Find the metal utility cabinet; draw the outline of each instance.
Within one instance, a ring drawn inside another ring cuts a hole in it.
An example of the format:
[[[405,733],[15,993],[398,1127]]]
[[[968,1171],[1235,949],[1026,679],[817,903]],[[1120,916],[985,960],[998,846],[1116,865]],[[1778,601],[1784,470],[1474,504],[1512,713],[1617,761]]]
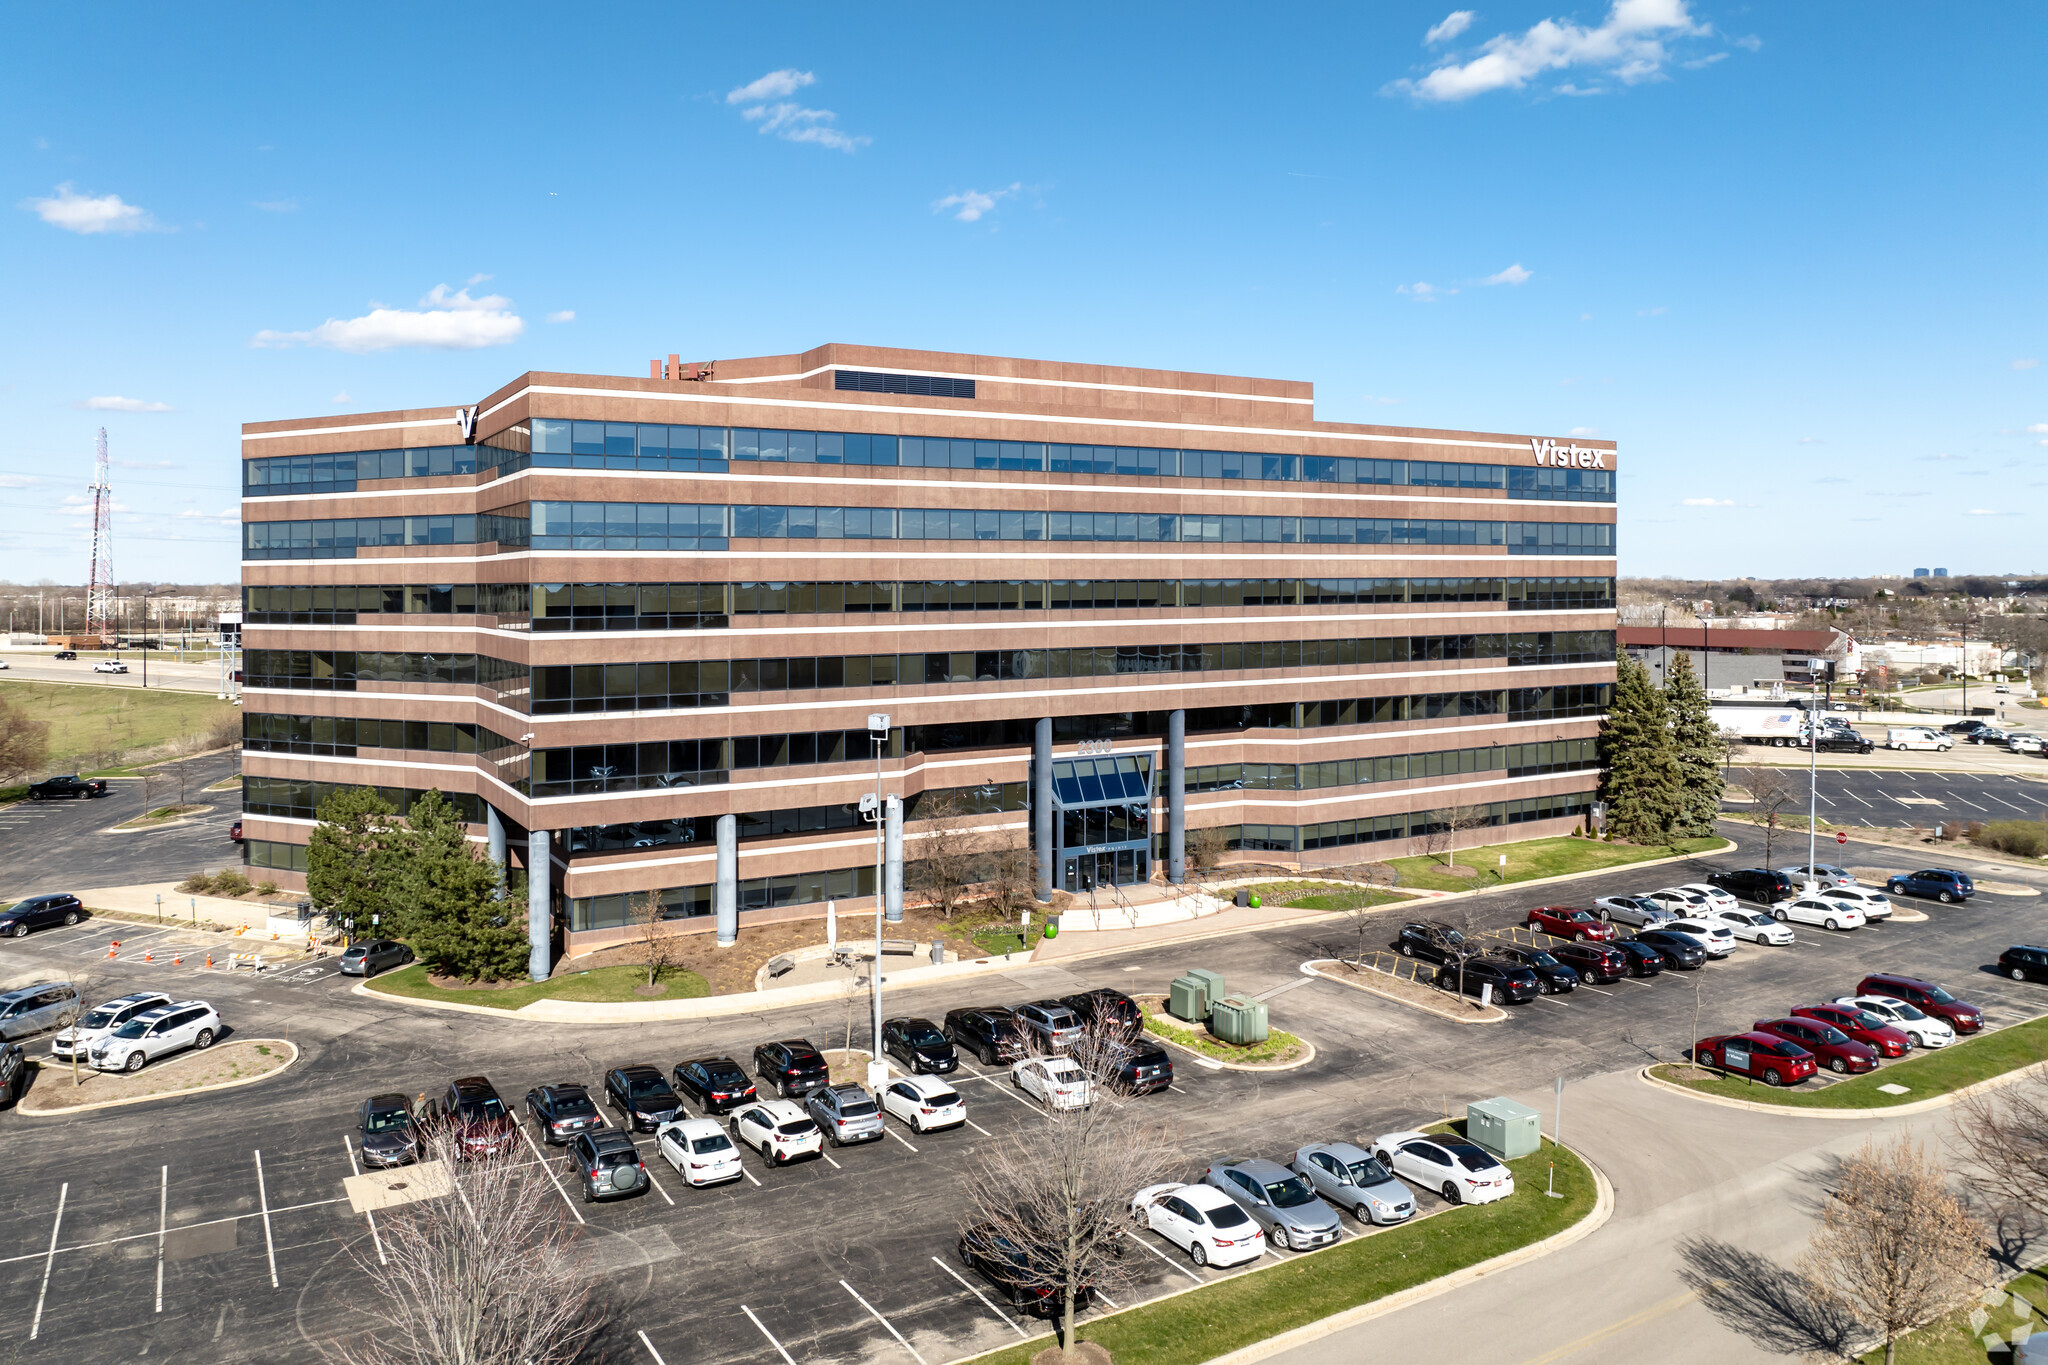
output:
[[[1211,1002],[1209,994],[1209,984],[1205,979],[1191,975],[1184,975],[1174,979],[1170,984],[1167,1004],[1168,1012],[1177,1018],[1192,1022],[1203,1022],[1209,1017]]]
[[[1265,1042],[1269,1036],[1267,1003],[1238,996],[1233,996],[1216,1003],[1212,1008],[1209,1020],[1210,1031],[1224,1042],[1242,1046],[1249,1046]]]
[[[1468,1103],[1467,1110],[1466,1137],[1502,1161],[1532,1154],[1540,1149],[1540,1119],[1537,1110],[1505,1098],[1495,1098]]]

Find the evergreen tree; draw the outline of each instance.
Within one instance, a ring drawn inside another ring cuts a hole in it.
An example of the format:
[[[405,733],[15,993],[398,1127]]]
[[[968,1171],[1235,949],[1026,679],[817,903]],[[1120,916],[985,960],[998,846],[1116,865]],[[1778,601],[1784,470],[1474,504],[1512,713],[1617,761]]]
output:
[[[394,898],[399,920],[417,954],[441,974],[472,981],[507,979],[524,973],[529,957],[522,906],[505,897],[502,870],[470,844],[463,821],[437,789],[423,794],[409,812],[404,873]]]
[[[1674,832],[1680,837],[1699,837],[1713,834],[1724,787],[1721,764],[1727,747],[1709,713],[1709,699],[1688,655],[1682,652],[1676,655],[1664,689],[1680,783],[1678,809]]]
[[[1611,708],[1598,737],[1598,754],[1603,768],[1601,794],[1608,807],[1607,827],[1615,836],[1640,843],[1668,842],[1678,819],[1680,775],[1667,717],[1664,693],[1651,682],[1643,666],[1625,654],[1620,657]]]
[[[352,919],[358,936],[370,935],[372,914],[385,917],[379,929],[393,934],[399,931],[393,917],[392,893],[398,877],[405,831],[395,819],[395,809],[371,788],[356,787],[336,790],[318,807],[318,823],[309,840],[307,871],[308,892],[315,905],[335,922]]]

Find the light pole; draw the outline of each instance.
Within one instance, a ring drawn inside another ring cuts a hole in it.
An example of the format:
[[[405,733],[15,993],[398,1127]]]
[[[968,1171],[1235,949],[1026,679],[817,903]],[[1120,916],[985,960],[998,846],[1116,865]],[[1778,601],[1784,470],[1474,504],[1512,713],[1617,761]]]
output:
[[[876,765],[876,783],[873,798],[873,814],[876,830],[875,923],[875,943],[871,977],[873,1012],[872,1054],[867,1070],[868,1088],[878,1095],[887,1080],[887,1065],[882,1056],[882,958],[885,891],[884,843],[886,812],[882,791],[883,755],[889,734],[890,716],[886,713],[871,713],[867,719],[868,730],[875,747]]]

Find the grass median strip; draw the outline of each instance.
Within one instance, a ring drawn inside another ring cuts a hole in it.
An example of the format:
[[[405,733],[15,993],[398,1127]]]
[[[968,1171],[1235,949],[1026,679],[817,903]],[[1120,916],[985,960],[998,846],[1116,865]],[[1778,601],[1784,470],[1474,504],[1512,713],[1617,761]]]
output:
[[[1119,1365],[1193,1365],[1523,1247],[1567,1229],[1591,1211],[1597,1198],[1593,1173],[1572,1153],[1546,1140],[1538,1153],[1511,1162],[1518,1192],[1492,1205],[1463,1207],[1345,1241],[1321,1252],[1279,1259],[1269,1253],[1261,1268],[1083,1324],[1078,1335],[1106,1347]],[[1024,1365],[1047,1343],[1042,1339],[974,1359],[974,1365]],[[1547,1166],[1553,1159],[1559,1200],[1544,1197]]]
[[[647,967],[636,964],[600,968],[535,982],[504,986],[448,987],[432,983],[426,965],[416,964],[369,979],[370,990],[401,997],[462,1004],[512,1011],[542,999],[609,1003],[696,998],[710,994],[706,980],[694,972],[671,968],[662,975],[666,991],[657,997],[640,994],[635,988],[646,984]]]
[[[1298,1037],[1281,1030],[1269,1028],[1268,1039],[1245,1047],[1224,1042],[1204,1029],[1165,1020],[1149,1008],[1160,997],[1139,997],[1140,1008],[1147,1008],[1143,1024],[1147,1031],[1197,1053],[1217,1060],[1242,1064],[1275,1063],[1289,1061],[1303,1054],[1304,1045]]]
[[[1681,840],[1671,845],[1646,846],[1564,836],[1456,851],[1458,872],[1452,872],[1438,856],[1418,856],[1391,860],[1400,875],[1399,887],[1458,891],[1613,868],[1679,855],[1721,851],[1728,843],[1718,836]]]
[[[1879,1066],[1878,1070],[1818,1089],[1774,1087],[1745,1078],[1723,1075],[1700,1076],[1684,1065],[1666,1064],[1652,1068],[1655,1077],[1702,1093],[1791,1108],[1874,1109],[1935,1098],[2048,1058],[2048,1015],[1957,1042],[1947,1048]],[[1885,1085],[1906,1086],[1906,1094],[1888,1093],[1878,1087]]]

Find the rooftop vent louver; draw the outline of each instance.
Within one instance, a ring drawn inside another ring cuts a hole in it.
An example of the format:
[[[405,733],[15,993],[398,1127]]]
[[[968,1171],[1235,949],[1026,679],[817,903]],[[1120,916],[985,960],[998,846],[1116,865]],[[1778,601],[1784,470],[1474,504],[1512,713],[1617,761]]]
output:
[[[976,395],[974,380],[934,376],[870,372],[835,369],[835,390],[874,393],[973,399]]]

